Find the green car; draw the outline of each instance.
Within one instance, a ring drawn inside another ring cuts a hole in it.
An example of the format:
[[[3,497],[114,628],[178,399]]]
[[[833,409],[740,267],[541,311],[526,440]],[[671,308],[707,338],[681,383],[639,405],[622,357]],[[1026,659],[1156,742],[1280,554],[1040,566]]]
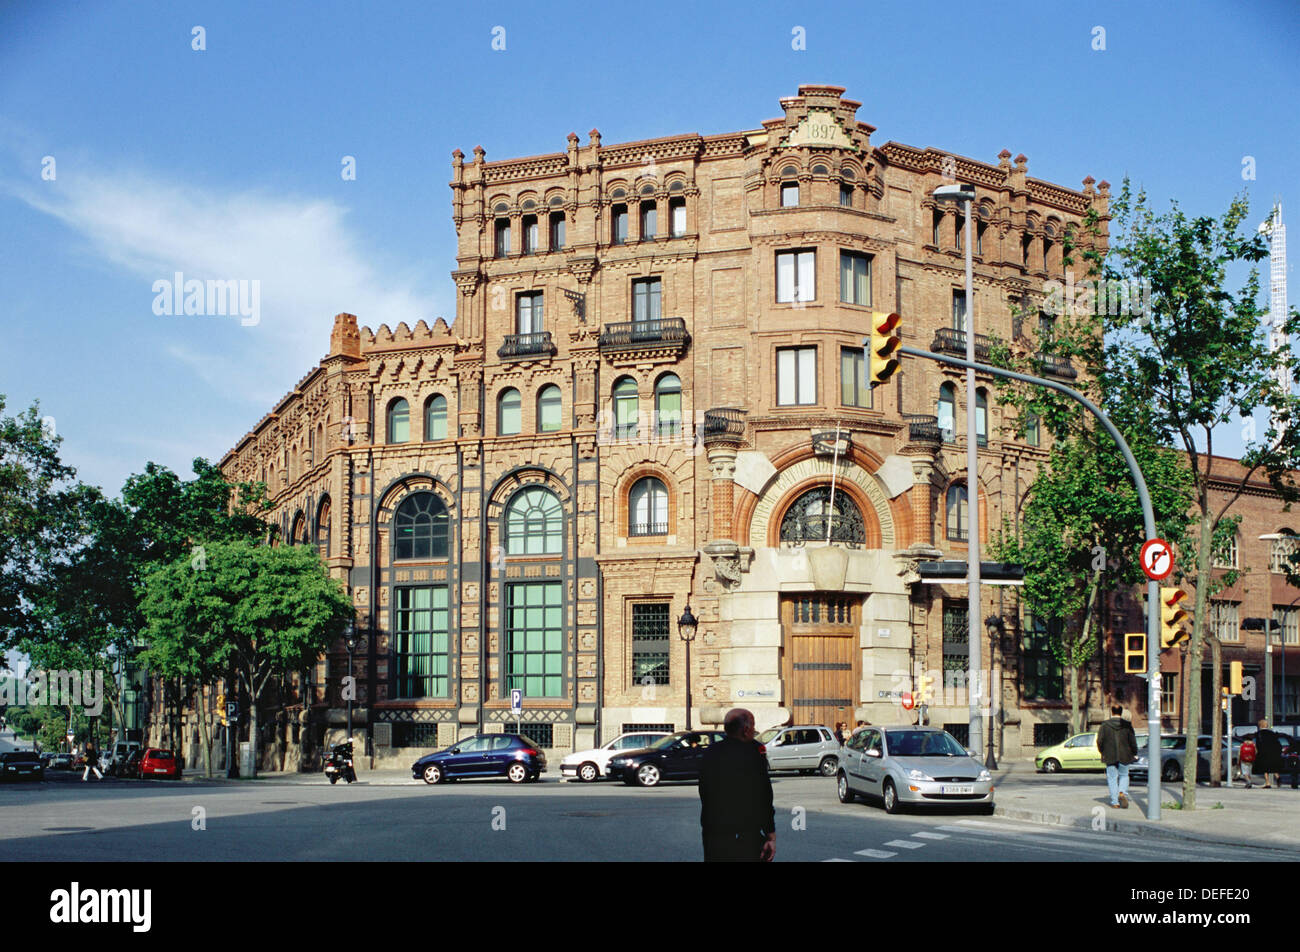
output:
[[[1090,770],[1101,771],[1106,769],[1096,745],[1096,730],[1075,735],[1062,743],[1046,749],[1038,754],[1035,759],[1036,769],[1041,772],[1054,773],[1066,770]],[[1145,750],[1147,734],[1140,734],[1136,737],[1139,754]]]

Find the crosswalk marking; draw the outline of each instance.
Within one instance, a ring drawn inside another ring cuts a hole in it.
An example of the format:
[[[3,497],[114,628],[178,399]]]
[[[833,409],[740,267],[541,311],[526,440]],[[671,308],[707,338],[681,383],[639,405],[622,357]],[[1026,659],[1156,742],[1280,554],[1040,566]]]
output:
[[[908,840],[896,839],[883,844],[883,846],[910,849],[917,849],[926,845],[925,843]]]
[[[855,851],[855,855],[865,856],[869,858],[880,859],[890,858],[898,854],[897,853],[888,851],[873,849],[864,849]]]
[[[824,860],[822,862],[851,862],[853,861],[837,857]]]
[[[911,835],[914,837],[933,840],[940,840],[948,838],[948,834],[929,832],[916,832]]]

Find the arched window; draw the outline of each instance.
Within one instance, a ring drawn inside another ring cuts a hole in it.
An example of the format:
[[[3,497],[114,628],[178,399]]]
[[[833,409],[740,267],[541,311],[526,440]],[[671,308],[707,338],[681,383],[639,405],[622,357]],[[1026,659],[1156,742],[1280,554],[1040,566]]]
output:
[[[410,427],[410,421],[409,404],[404,398],[398,398],[389,405],[387,417],[387,443],[392,444],[405,443],[409,441]]]
[[[425,408],[425,420],[424,435],[426,441],[446,439],[447,435],[447,398],[440,394],[435,394],[426,401]]]
[[[988,440],[988,396],[986,388],[978,388],[976,392],[976,430],[977,446],[986,447]]]
[[[313,460],[314,464],[320,464],[325,458],[327,450],[325,439],[326,430],[323,424],[318,424],[316,432],[316,441],[314,449]]]
[[[290,538],[290,545],[300,545],[304,544],[308,541],[306,535],[306,518],[302,512],[298,511],[295,515],[293,520]]]
[[[793,166],[787,166],[782,170],[781,177],[786,180],[781,183],[780,190],[780,207],[796,207],[799,203],[799,186],[795,178],[798,170]]]
[[[1212,568],[1233,569],[1238,568],[1238,534],[1234,531],[1233,535],[1221,545],[1212,548]]]
[[[394,518],[394,559],[443,559],[448,557],[448,541],[449,521],[446,507],[434,493],[422,492],[410,495],[400,503]]]
[[[964,484],[954,483],[947,489],[945,513],[946,536],[949,540],[960,541],[968,541],[969,537],[968,507],[967,488]]]
[[[955,437],[955,387],[951,382],[946,382],[940,386],[940,393],[937,406],[937,423],[945,442],[953,442]]]
[[[498,401],[498,435],[514,435],[521,433],[521,399],[519,391],[513,388],[508,388],[500,394]]]
[[[316,518],[315,539],[322,558],[328,558],[330,553],[331,539],[331,506],[329,496],[324,496],[319,504]]]
[[[543,387],[539,392],[537,398],[537,428],[539,432],[554,432],[561,429],[562,421],[562,397],[560,388],[552,384]]]
[[[827,542],[828,524],[830,541],[856,545],[864,544],[866,540],[863,517],[855,502],[842,490],[835,491],[833,501],[831,486],[823,486],[806,491],[788,508],[782,520],[779,541],[788,543]]]
[[[680,380],[675,374],[669,373],[660,377],[655,386],[655,406],[656,432],[659,437],[678,436],[681,432],[681,415],[682,409]]]
[[[537,487],[522,491],[513,498],[506,510],[505,525],[506,555],[552,555],[562,553],[563,512],[558,498],[547,489]]]
[[[664,483],[656,477],[644,477],[636,482],[629,491],[628,512],[628,526],[629,536],[665,535],[668,531],[668,494]]]
[[[1270,551],[1270,573],[1286,573],[1290,565],[1290,558],[1297,550],[1300,540],[1291,528],[1283,528],[1278,530],[1271,542]]]
[[[638,431],[638,391],[636,381],[632,378],[626,376],[617,381],[613,389],[614,419],[614,435],[616,439],[636,438]]]

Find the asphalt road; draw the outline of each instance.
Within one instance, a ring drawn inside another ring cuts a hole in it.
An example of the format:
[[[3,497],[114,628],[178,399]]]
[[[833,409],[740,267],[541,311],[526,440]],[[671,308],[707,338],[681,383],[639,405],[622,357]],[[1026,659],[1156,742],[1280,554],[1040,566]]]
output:
[[[53,777],[42,784],[0,784],[0,860],[143,860],[196,861],[248,860],[451,861],[696,861],[701,858],[696,784],[668,784],[648,790],[605,783],[584,785],[549,779],[522,786],[496,781],[465,781],[433,787],[414,781],[329,786],[322,778],[296,782],[185,783],[120,781],[81,782],[79,774]],[[778,861],[922,862],[983,861],[1263,861],[1287,859],[1286,855],[1254,848],[1146,840],[1117,833],[1074,831],[978,815],[957,809],[889,816],[876,804],[839,804],[832,779],[783,775],[774,780],[778,817]]]

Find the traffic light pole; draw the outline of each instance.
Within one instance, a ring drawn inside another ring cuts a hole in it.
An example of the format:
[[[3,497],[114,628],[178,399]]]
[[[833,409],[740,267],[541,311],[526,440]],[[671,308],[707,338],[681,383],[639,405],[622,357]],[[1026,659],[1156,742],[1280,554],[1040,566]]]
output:
[[[1051,380],[903,345],[896,352],[1049,388],[1064,394],[1082,405],[1097,418],[1119,447],[1134,480],[1143,514],[1145,537],[1149,539],[1157,538],[1154,515],[1146,483],[1128,445],[1111,421],[1097,406],[1076,390]],[[1159,663],[1161,625],[1159,582],[1149,579],[1147,588],[1148,772],[1147,819],[1160,820],[1161,777],[1160,740],[1160,705],[1161,697]],[[968,486],[968,505],[973,508],[976,498]]]

